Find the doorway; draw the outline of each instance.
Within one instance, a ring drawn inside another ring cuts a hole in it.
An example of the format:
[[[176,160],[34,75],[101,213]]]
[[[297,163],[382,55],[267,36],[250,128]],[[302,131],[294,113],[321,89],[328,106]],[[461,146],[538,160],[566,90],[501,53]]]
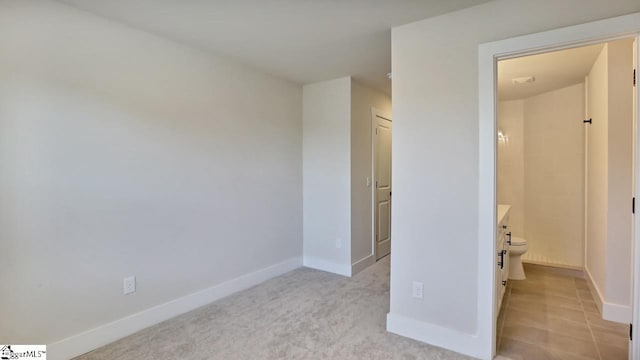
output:
[[[497,215],[496,202],[496,144],[497,140],[496,107],[496,65],[498,61],[506,59],[593,44],[600,42],[617,40],[621,38],[633,36],[637,40],[640,28],[637,14],[534,34],[480,45],[479,53],[480,133],[479,205],[482,210],[479,219],[480,247],[478,256],[481,264],[479,276],[481,289],[478,307],[486,314],[479,319],[480,325],[483,329],[492,329],[491,338],[492,354],[495,355],[496,332],[494,303],[496,299],[495,275],[497,233],[496,228]],[[638,246],[634,246],[634,259],[633,263],[634,275],[633,320],[638,321]],[[631,347],[632,358],[638,358],[640,354],[640,346],[634,341]],[[637,137],[637,126],[638,118],[637,110],[634,119],[634,144]],[[634,170],[634,189],[638,187],[637,166]],[[634,245],[638,243],[638,233],[634,231]],[[638,102],[637,90],[634,96],[634,103]],[[637,227],[638,217],[634,216],[633,220]],[[637,329],[633,328],[633,334],[637,334]],[[637,59],[637,46],[634,53]],[[637,146],[634,150],[637,158]]]
[[[392,166],[392,121],[391,116],[382,113],[376,109],[372,109],[372,140],[373,198],[373,242],[376,261],[388,255],[391,249],[391,210],[392,188],[392,178],[391,174]]]
[[[629,204],[633,196],[632,174],[633,86],[633,38],[619,40],[498,61],[497,142],[497,203],[504,212],[501,230],[509,234],[508,245],[501,247],[506,250],[504,272],[508,272],[508,282],[498,285],[507,292],[501,303],[497,324],[497,341],[498,355],[508,356],[530,350],[549,357],[579,355],[586,358],[628,359],[628,325],[631,321],[631,283],[632,215]]]

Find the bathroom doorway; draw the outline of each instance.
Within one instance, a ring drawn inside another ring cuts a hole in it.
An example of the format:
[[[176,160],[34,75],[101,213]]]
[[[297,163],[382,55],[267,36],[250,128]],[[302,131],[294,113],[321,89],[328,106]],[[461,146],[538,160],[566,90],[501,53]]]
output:
[[[495,303],[498,299],[496,277],[499,272],[496,267],[499,259],[496,239],[500,233],[496,225],[498,216],[496,179],[497,171],[497,147],[498,129],[497,125],[498,87],[498,61],[583,46],[626,38],[636,38],[636,43],[640,33],[640,14],[633,14],[613,18],[493,42],[480,45],[478,55],[479,77],[479,162],[479,208],[487,210],[479,212],[479,243],[478,260],[480,264],[479,271],[479,307],[483,312],[478,321],[483,334],[487,333],[487,344],[491,349],[492,356],[496,355],[497,331]],[[633,259],[632,263],[634,276],[633,285],[633,322],[640,322],[640,305],[636,299],[640,299],[640,238],[638,230],[640,218],[634,215],[633,220],[635,225],[633,233]],[[634,86],[633,144],[635,151],[633,159],[638,158],[638,146],[634,145],[637,137],[639,117],[637,109],[638,93]],[[630,348],[631,358],[640,358],[640,342],[632,340]],[[637,165],[633,170],[634,182],[634,190],[638,188],[640,181]],[[634,340],[638,338],[637,326],[633,326],[631,332]],[[637,64],[638,48],[636,44],[633,54],[635,64]]]
[[[502,285],[504,289],[497,320],[497,354],[506,356],[524,352],[546,353],[549,357],[571,355],[597,359],[628,359],[628,325],[631,321],[633,217],[630,205],[633,194],[633,85],[632,81],[634,37],[607,42],[498,61],[497,144],[497,195],[499,228],[505,235],[498,247],[503,250]]]

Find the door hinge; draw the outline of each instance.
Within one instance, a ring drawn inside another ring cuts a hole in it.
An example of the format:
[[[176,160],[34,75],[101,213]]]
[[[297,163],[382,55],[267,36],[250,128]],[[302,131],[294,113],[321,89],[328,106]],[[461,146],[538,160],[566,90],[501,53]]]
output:
[[[633,325],[634,324],[630,323],[629,332],[629,337],[631,342],[633,339],[632,335],[633,333]]]
[[[635,214],[635,197],[633,197],[632,200],[632,214]]]
[[[634,69],[633,72],[633,85],[635,88],[636,84],[636,69]]]
[[[592,124],[592,119],[590,118],[591,119],[583,120],[584,123],[586,123]]]

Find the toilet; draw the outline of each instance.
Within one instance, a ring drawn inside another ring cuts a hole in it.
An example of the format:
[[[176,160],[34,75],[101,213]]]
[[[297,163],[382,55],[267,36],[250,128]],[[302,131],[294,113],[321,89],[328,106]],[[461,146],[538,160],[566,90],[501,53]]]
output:
[[[522,263],[522,255],[526,253],[528,249],[526,240],[522,238],[516,237],[511,237],[511,243],[509,246],[509,274],[508,278],[512,280],[525,280],[526,278]]]

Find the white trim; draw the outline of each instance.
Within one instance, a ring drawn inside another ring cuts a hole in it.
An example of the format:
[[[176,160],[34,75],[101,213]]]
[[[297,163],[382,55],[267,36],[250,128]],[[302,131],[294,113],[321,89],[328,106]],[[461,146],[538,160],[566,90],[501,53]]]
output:
[[[631,306],[617,304],[605,301],[604,297],[597,285],[593,280],[592,276],[589,270],[585,267],[585,278],[587,281],[588,286],[593,297],[597,307],[600,312],[603,319],[610,321],[627,324],[631,322],[633,310]]]
[[[630,324],[632,317],[632,308],[631,306],[605,302],[603,306],[602,316],[604,320],[626,324]]]
[[[633,288],[632,303],[632,322],[637,325],[632,327],[632,338],[636,340],[630,342],[630,346],[629,357],[632,359],[640,357],[640,332],[638,328],[640,325],[640,241],[638,241],[640,230],[640,216],[637,216],[638,211],[634,214],[633,225],[634,242],[632,247],[633,265],[633,273],[632,284]],[[637,143],[640,138],[640,110],[638,107],[640,104],[640,91],[638,91],[640,74],[637,73],[640,71],[639,65],[640,59],[640,33],[634,43],[634,66],[636,70],[636,85],[634,88],[634,94],[635,98],[634,105],[634,118],[639,119],[634,124],[635,136],[633,145],[634,147],[634,187],[633,191],[634,197],[638,198],[638,189],[640,189],[640,175],[638,174],[640,167],[638,163],[640,159],[640,144]]]
[[[602,315],[603,310],[604,298],[597,285],[593,279],[591,273],[587,267],[585,267],[585,277],[588,286],[593,297],[597,307]]]
[[[353,276],[370,266],[376,263],[375,254],[371,254],[359,260],[352,264],[351,269],[351,276]]]
[[[371,111],[370,133],[371,145],[371,254],[373,255],[374,261],[377,257],[376,236],[376,194],[376,155],[376,141],[375,137],[376,121],[376,115],[381,112],[372,106]]]
[[[478,358],[483,358],[484,346],[481,342],[481,338],[474,335],[461,332],[448,328],[442,327],[429,323],[423,322],[397,314],[387,313],[387,331],[416,340],[436,346],[449,349],[455,349],[455,351],[466,355]]]
[[[523,264],[527,264],[535,266],[542,266],[546,268],[552,268],[566,270],[570,270],[575,271],[574,276],[583,277],[584,273],[584,269],[582,266],[578,266],[548,261],[536,260],[527,259],[523,258],[522,261]]]
[[[150,308],[56,342],[48,345],[48,358],[52,360],[69,359],[83,354],[127,336],[146,328],[213,302],[237,292],[259,284],[265,281],[293,270],[302,266],[302,257],[295,257],[248,274],[236,278],[214,286]]]
[[[348,277],[352,276],[351,269],[351,265],[347,264],[341,264],[314,257],[304,256],[303,261],[303,266],[307,267]]]
[[[585,275],[584,267],[578,266],[541,261],[522,259],[522,263],[530,266],[534,266],[543,267],[548,270],[559,272],[567,274],[571,274],[571,276],[578,277],[584,277]]]
[[[478,55],[479,75],[479,209],[478,294],[478,336],[483,349],[480,354],[483,359],[491,359],[495,354],[496,337],[494,276],[496,256],[495,226],[496,222],[496,118],[496,60],[557,50],[612,40],[625,37],[637,36],[640,31],[640,12],[627,15],[588,23],[479,45]],[[640,341],[634,341],[634,358],[640,358]],[[634,262],[638,274],[637,266],[640,261],[640,252],[636,251]],[[636,319],[640,319],[638,312],[638,301],[634,301]],[[637,230],[634,234],[634,243],[639,243]],[[634,294],[637,294],[637,286],[634,286]],[[636,185],[638,181],[640,176],[636,176]],[[457,345],[451,348],[457,349]]]
[[[496,353],[496,296],[495,280],[496,248],[496,225],[497,221],[496,196],[496,134],[495,112],[496,87],[495,82],[496,65],[492,49],[480,44],[479,49],[479,200],[478,229],[479,235],[477,284],[478,284],[477,316],[479,341],[484,345],[480,358],[485,359],[493,359]]]

